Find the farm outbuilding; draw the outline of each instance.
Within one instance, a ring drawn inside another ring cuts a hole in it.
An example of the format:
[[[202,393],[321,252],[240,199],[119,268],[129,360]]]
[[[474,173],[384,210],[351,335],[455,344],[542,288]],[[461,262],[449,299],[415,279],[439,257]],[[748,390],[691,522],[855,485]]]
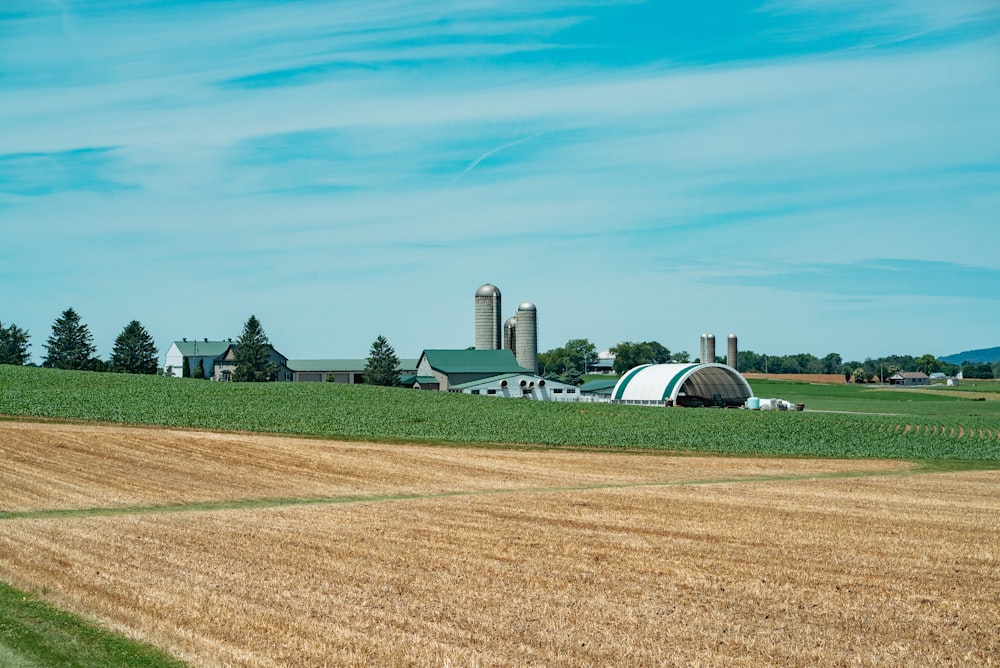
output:
[[[889,384],[903,387],[926,386],[930,384],[930,377],[922,372],[900,372],[892,375],[888,378]]]
[[[548,401],[573,402],[579,401],[581,394],[577,386],[541,377],[531,373],[509,373],[456,385],[450,385],[448,389],[451,392],[513,398],[524,398]]]
[[[633,368],[620,378],[611,395],[612,401],[633,404],[665,404],[679,406],[741,406],[754,395],[746,379],[730,366],[719,364],[649,364]]]

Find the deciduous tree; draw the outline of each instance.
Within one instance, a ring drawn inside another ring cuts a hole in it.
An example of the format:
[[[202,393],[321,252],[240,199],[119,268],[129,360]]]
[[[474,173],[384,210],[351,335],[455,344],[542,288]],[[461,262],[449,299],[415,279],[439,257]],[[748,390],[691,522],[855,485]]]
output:
[[[622,342],[611,348],[610,352],[615,355],[613,369],[616,374],[622,375],[634,367],[645,364],[664,364],[671,361],[671,353],[665,346],[655,341],[647,341],[645,342]]]
[[[582,377],[598,360],[598,353],[595,345],[587,339],[574,339],[569,341],[562,347],[556,348],[539,354],[538,359],[540,371],[544,376],[573,384],[580,384]]]
[[[925,354],[916,360],[916,366],[918,371],[921,371],[929,375],[938,371],[939,367],[941,366],[941,362],[932,354]]]

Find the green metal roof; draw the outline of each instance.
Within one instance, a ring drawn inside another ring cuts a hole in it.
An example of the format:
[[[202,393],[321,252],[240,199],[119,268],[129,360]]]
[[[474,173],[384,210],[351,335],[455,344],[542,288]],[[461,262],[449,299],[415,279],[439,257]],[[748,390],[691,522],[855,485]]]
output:
[[[505,350],[424,350],[423,354],[432,368],[439,372],[447,374],[468,373],[486,373],[496,375],[511,373],[525,373],[532,374],[533,372],[520,366],[517,362],[512,351]]]
[[[616,385],[618,380],[616,377],[612,379],[597,379],[587,382],[580,386],[580,391],[584,393],[603,394],[611,395],[613,390]]]
[[[215,341],[193,340],[191,341],[174,341],[174,343],[183,357],[216,357],[224,353],[233,342],[229,341]]]
[[[414,376],[414,382],[420,383],[421,385],[438,384],[440,382],[437,377],[431,376]]]
[[[286,365],[291,370],[297,372],[362,372],[367,362],[367,358],[364,359],[324,359],[302,360],[289,360]],[[399,369],[403,371],[414,371],[417,366],[417,359],[400,359]]]

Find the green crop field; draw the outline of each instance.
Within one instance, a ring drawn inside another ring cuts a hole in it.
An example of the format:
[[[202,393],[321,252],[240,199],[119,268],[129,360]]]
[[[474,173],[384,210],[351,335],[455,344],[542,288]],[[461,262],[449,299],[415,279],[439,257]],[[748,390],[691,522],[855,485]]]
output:
[[[797,403],[804,403],[810,409],[833,411],[892,414],[925,417],[937,416],[1000,417],[1000,383],[993,381],[968,381],[963,385],[952,387],[937,385],[924,388],[891,388],[865,385],[845,384],[832,385],[782,380],[752,380],[751,386],[759,397],[778,397]]]
[[[552,403],[444,393],[334,384],[230,384],[184,379],[0,366],[0,415],[70,419],[371,440],[672,450],[741,454],[1000,461],[1000,415],[997,401],[974,401],[958,394],[945,397],[911,391],[866,391],[861,388],[761,381],[752,384],[759,396],[775,396],[831,412],[784,412],[708,409],[678,409],[600,404]]]

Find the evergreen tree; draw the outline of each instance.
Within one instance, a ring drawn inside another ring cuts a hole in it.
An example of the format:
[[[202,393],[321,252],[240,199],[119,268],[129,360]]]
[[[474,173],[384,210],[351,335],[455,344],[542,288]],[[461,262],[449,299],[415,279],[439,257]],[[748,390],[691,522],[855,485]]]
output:
[[[364,382],[367,384],[392,387],[399,385],[399,369],[400,363],[393,348],[381,334],[373,343],[363,372],[364,376]]]
[[[46,343],[47,355],[44,359],[44,366],[65,369],[85,369],[89,367],[96,350],[92,342],[92,337],[86,324],[81,323],[79,315],[71,308],[67,308],[54,323],[52,329],[52,334]]]
[[[235,368],[233,374],[233,382],[261,382],[274,380],[278,371],[274,364],[268,361],[272,348],[259,320],[252,314],[245,324],[242,334],[234,345]]]
[[[138,374],[154,374],[158,368],[157,350],[151,336],[138,320],[132,320],[123,330],[115,340],[111,358],[111,367],[114,372]]]
[[[0,322],[0,364],[22,365],[26,364],[29,358],[28,351],[28,342],[29,336],[27,332],[14,324],[5,327]]]

